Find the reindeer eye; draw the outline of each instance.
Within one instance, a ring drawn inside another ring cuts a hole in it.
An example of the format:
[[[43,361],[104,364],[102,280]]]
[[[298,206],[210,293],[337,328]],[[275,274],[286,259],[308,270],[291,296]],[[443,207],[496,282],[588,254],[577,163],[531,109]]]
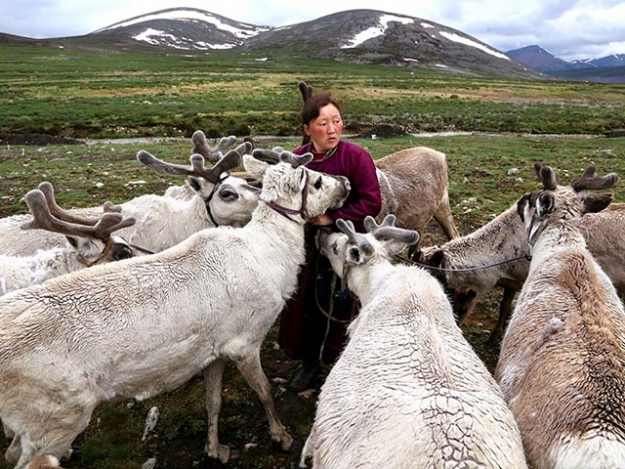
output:
[[[360,256],[359,255],[359,249],[356,247],[352,247],[350,250],[350,257],[354,260],[358,261]]]
[[[225,201],[230,202],[234,201],[238,199],[238,194],[234,191],[233,190],[228,188],[223,188],[219,193],[220,198]]]
[[[114,256],[115,260],[120,260],[132,258],[133,256],[132,250],[129,247],[125,246],[120,249],[120,250],[116,252]]]
[[[314,184],[315,189],[320,190],[322,186],[322,177],[318,177]]]

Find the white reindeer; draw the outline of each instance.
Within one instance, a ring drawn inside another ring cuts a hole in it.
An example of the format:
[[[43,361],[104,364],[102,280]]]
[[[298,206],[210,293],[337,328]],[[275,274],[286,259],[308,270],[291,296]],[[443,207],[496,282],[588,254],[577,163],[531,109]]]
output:
[[[600,211],[609,204],[612,195],[581,192],[587,189],[607,189],[618,180],[615,174],[591,178],[592,171],[573,181],[571,187],[557,186],[555,173],[550,166],[537,165],[544,189],[524,196],[518,201],[518,211],[526,226],[532,257],[529,274],[524,284],[503,340],[495,376],[518,423],[529,463],[533,469],[623,469],[625,461],[625,311],[610,280],[589,252],[580,230],[580,220],[583,213]]]
[[[173,197],[148,194],[140,196],[120,204],[123,213],[136,218],[138,223],[117,233],[134,246],[150,252],[158,252],[176,244],[199,230],[219,225],[241,226],[249,220],[258,200],[258,190],[248,185],[244,179],[229,177],[228,171],[240,165],[241,155],[251,151],[251,144],[245,143],[226,154],[213,168],[205,169],[203,157],[198,154],[190,156],[191,166],[187,167],[165,163],[144,151],[140,151],[137,156],[139,162],[168,173],[193,175],[195,196],[181,200]],[[64,236],[40,230],[21,231],[20,225],[31,220],[31,215],[14,215],[0,220],[0,254],[9,255],[31,255],[40,249],[46,249],[67,244]],[[102,209],[95,207],[70,210],[74,213],[84,216],[97,217]],[[164,169],[171,165],[171,170]]]
[[[46,454],[59,458],[68,452],[72,442],[86,427],[97,404],[119,397],[142,399],[176,388],[204,369],[206,385],[208,418],[207,455],[225,462],[230,458],[230,449],[218,441],[218,417],[221,404],[222,376],[226,362],[232,360],[260,398],[266,410],[272,439],[288,450],[293,442],[277,416],[269,382],[260,365],[260,348],[266,334],[296,287],[297,270],[304,261],[304,224],[329,209],[339,208],[349,193],[348,179],[324,175],[305,168],[313,154],[299,155],[258,150],[254,154],[280,159],[280,163],[271,165],[245,154],[245,169],[264,182],[260,200],[250,222],[240,230],[223,227],[203,230],[164,252],[86,269],[0,297],[0,419],[16,434],[5,455],[16,469],[22,469],[35,457]]]
[[[65,247],[59,247],[39,251],[31,256],[8,256],[0,255],[0,295],[32,285],[40,283],[52,278],[95,265],[132,257],[137,254],[121,237],[111,235],[116,231],[134,224],[136,220],[131,217],[124,219],[120,213],[107,212],[113,206],[105,205],[104,209],[105,213],[98,219],[77,216],[59,209],[54,200],[48,200],[46,194],[53,194],[52,186],[45,181],[36,189],[29,191],[24,198],[33,217],[32,221],[23,225],[21,229],[40,229],[65,235],[68,243]],[[51,213],[51,209],[55,211],[56,216]]]
[[[305,458],[312,457],[314,469],[438,468],[459,467],[522,469],[526,467],[519,431],[496,383],[455,322],[450,304],[439,282],[425,271],[415,267],[391,264],[390,258],[419,237],[416,233],[392,227],[393,217],[389,215],[379,227],[370,216],[365,221],[369,234],[357,234],[351,225],[339,220],[337,224],[344,234],[321,235],[319,241],[321,252],[328,256],[335,271],[362,302],[360,314],[350,326],[348,343],[321,389],[314,424],[303,451],[300,466],[304,467]]]

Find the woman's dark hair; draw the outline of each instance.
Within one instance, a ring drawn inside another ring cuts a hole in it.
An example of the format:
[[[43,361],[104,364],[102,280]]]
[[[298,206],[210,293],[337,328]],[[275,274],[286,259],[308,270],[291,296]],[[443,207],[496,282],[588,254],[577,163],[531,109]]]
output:
[[[332,98],[327,93],[317,93],[308,98],[305,102],[301,110],[299,115],[301,123],[307,125],[313,120],[317,118],[320,114],[320,109],[328,104],[332,104],[340,110],[342,105],[338,101]]]

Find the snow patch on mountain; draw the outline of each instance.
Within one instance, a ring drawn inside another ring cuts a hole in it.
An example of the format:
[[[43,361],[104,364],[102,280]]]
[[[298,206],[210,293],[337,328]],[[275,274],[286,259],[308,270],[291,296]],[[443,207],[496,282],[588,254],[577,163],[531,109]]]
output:
[[[456,42],[473,47],[499,58],[510,60],[508,56],[502,53],[492,49],[486,46],[459,35],[457,34],[441,31],[440,35],[452,41]]]
[[[212,24],[219,29],[230,33],[239,38],[244,39],[249,38],[258,34],[263,31],[271,29],[238,23],[249,27],[249,29],[243,29],[234,27],[223,22],[209,13],[204,13],[200,11],[181,9],[176,10],[164,11],[133,18],[129,20],[117,23],[94,32],[100,32],[117,28],[130,26],[148,21],[159,20],[201,21]]]
[[[392,15],[381,15],[378,25],[369,28],[359,33],[345,45],[341,46],[342,49],[354,48],[368,40],[385,34],[385,33],[388,28],[388,23],[393,22],[399,22],[403,24],[410,24],[414,22],[414,18],[409,18]]]
[[[147,28],[146,30],[139,34],[132,36],[133,39],[155,45],[161,45],[164,39],[168,40],[169,47],[186,50],[191,46],[193,48],[203,50],[214,49],[230,49],[236,47],[238,44],[210,44],[202,41],[196,42],[186,38],[179,38],[169,33],[151,28]]]

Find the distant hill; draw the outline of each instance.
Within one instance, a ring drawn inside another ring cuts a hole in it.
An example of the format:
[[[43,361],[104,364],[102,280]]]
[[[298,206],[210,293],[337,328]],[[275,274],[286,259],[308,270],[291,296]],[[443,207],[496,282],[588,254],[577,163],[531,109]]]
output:
[[[174,8],[136,17],[111,25],[83,36],[42,40],[64,47],[72,47],[120,50],[155,48],[194,54],[218,54],[229,50],[257,56],[259,60],[284,59],[303,60],[314,58],[348,62],[385,64],[427,68],[454,73],[477,75],[492,75],[521,78],[540,78],[539,73],[485,43],[460,31],[424,19],[374,10],[350,10],[322,17],[315,20],[281,27],[259,26],[240,22],[198,9],[186,8]]]
[[[560,59],[538,45],[531,45],[518,49],[507,51],[507,55],[535,70],[556,77],[577,80],[617,83],[625,83],[625,54],[613,55],[596,59],[578,60],[570,62]]]
[[[512,77],[538,78],[536,73],[492,47],[460,31],[423,19],[371,10],[351,10],[322,17],[311,21],[266,31],[247,39],[245,49],[270,52],[272,48],[288,49],[304,57],[328,58],[340,61],[368,63],[380,63],[415,66],[461,73],[506,75]]]

